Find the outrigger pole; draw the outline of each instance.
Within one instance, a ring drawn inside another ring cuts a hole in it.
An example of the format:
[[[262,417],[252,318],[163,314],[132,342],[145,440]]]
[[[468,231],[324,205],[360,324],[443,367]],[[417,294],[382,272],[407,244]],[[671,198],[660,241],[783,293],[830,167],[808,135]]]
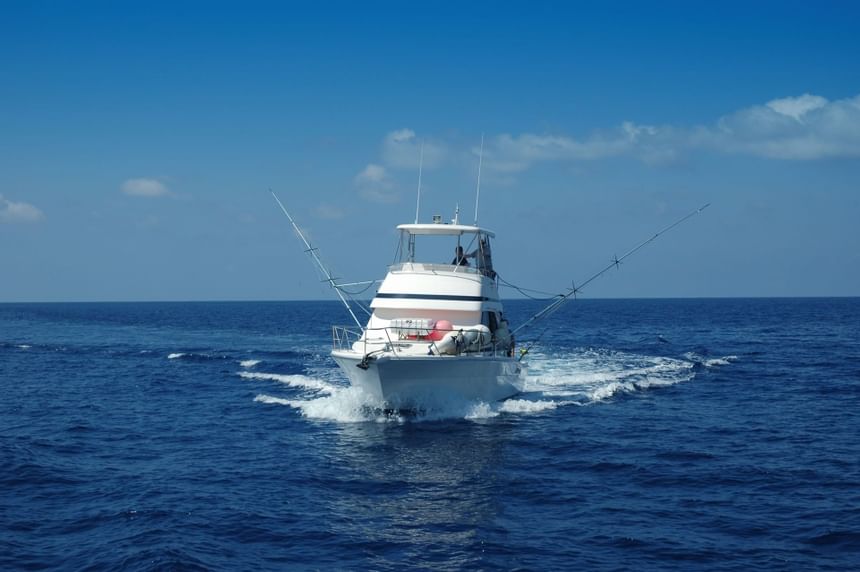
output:
[[[268,189],[282,210],[289,220],[293,228],[306,247],[305,252],[310,253],[312,260],[317,267],[325,276],[328,283],[336,292],[338,296],[359,328],[363,328],[346,299],[341,291],[341,285],[337,284],[334,277],[319,257],[318,250],[311,245],[296,223],[277,196],[271,189]]]
[[[574,297],[586,287],[590,283],[601,276],[605,273],[614,268],[618,268],[622,261],[670,230],[707,208],[711,204],[709,203],[686,215],[639,244],[620,257],[614,256],[612,262],[604,268],[590,277],[578,286],[574,283],[570,289],[565,293],[557,295],[554,301],[521,325],[514,329],[512,333],[513,335],[537,321],[550,315],[560,308],[570,297]]]

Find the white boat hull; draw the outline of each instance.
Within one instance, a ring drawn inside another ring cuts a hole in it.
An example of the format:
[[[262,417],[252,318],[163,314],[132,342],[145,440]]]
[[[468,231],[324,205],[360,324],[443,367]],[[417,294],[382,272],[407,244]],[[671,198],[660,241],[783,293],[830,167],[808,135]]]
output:
[[[521,391],[521,367],[515,359],[504,356],[394,356],[384,355],[368,360],[366,369],[360,366],[362,355],[356,352],[335,350],[331,355],[346,374],[352,384],[392,408],[419,408],[456,399],[491,403],[511,397]]]

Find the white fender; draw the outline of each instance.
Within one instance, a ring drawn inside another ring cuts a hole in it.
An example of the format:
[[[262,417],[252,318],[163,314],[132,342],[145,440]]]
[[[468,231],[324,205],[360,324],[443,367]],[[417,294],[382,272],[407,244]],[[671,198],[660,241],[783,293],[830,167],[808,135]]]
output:
[[[464,341],[465,346],[468,347],[474,344],[478,341],[479,335],[479,331],[476,329],[468,329],[463,331],[463,335]]]
[[[448,332],[441,340],[435,343],[436,352],[441,355],[456,355],[457,351],[457,342],[458,332]]]
[[[490,343],[491,339],[491,334],[488,327],[484,325],[477,325],[464,331],[464,339],[466,347],[473,350],[478,350]]]
[[[484,325],[478,325],[475,329],[479,331],[478,342],[480,347],[483,347],[491,343],[492,335],[488,327]]]

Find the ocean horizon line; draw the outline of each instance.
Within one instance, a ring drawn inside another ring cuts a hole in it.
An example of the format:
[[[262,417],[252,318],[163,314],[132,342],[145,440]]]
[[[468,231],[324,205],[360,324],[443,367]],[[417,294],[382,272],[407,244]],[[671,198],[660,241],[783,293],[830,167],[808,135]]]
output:
[[[36,300],[0,301],[0,305],[60,304],[204,304],[263,303],[330,303],[339,305],[341,301],[334,299],[300,298],[298,299],[197,299],[121,300]],[[798,296],[778,295],[720,296],[679,296],[605,297],[592,297],[582,296],[570,302],[603,301],[646,300],[652,301],[669,300],[763,300],[772,299],[776,300],[831,299],[845,299],[860,298],[859,295],[802,295]],[[540,298],[536,297],[532,298],[525,297],[501,298],[502,301],[511,302],[530,300],[535,301],[550,301],[558,296]],[[370,301],[365,299],[361,301]]]

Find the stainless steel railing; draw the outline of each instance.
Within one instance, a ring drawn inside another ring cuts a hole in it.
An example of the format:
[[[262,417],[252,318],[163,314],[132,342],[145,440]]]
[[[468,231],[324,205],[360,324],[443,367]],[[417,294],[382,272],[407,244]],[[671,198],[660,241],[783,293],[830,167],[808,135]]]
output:
[[[414,332],[417,328],[411,327],[363,328],[360,332],[353,327],[339,326],[332,326],[333,350],[339,350],[352,351],[355,342],[363,342],[363,355],[368,355],[368,346],[383,346],[371,352],[384,351],[390,351],[396,356],[403,355],[406,348],[411,347],[412,343],[428,343],[438,356],[439,352],[435,340],[430,340],[425,336],[418,336],[412,337],[408,332]],[[457,345],[457,355],[464,353],[477,353],[488,355],[491,351],[493,356],[509,355],[509,348],[500,344],[493,334],[491,341],[486,347],[476,351],[466,351],[464,347]],[[462,328],[446,330],[436,330],[442,332],[446,335],[450,332],[463,332]],[[380,333],[380,336],[371,336],[370,332]]]

